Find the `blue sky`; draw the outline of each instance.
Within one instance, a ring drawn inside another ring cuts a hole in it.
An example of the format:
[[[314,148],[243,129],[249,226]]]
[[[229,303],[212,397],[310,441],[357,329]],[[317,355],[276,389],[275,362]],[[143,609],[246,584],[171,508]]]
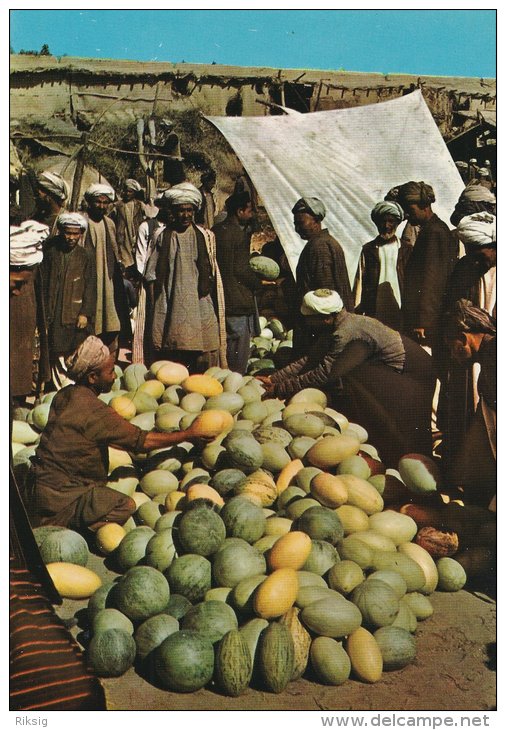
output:
[[[190,10],[10,10],[10,42],[14,51],[39,49],[46,42],[54,55],[128,59],[142,61],[212,63],[251,66],[264,66],[433,75],[495,77],[496,36],[495,32],[496,10]]]

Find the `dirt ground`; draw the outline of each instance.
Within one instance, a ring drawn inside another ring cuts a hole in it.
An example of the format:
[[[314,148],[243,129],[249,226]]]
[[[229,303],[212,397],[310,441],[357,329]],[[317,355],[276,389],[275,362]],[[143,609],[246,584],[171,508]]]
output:
[[[212,687],[190,694],[178,694],[159,689],[150,684],[132,668],[120,678],[102,680],[109,710],[147,710],[252,711],[265,710],[416,711],[468,711],[493,710],[496,706],[496,606],[492,591],[480,592],[462,590],[457,593],[435,593],[431,597],[435,615],[420,624],[416,632],[417,652],[415,663],[399,671],[385,673],[380,682],[371,686],[351,679],[339,687],[326,687],[312,680],[309,672],[300,680],[290,683],[284,692],[278,695],[251,688],[238,698],[225,697]],[[70,619],[81,612],[88,602],[65,601],[56,610],[63,619]],[[92,554],[88,567],[99,573],[104,581],[113,579],[117,576],[105,567],[102,559]],[[82,627],[76,626],[71,631],[78,640],[83,639]]]

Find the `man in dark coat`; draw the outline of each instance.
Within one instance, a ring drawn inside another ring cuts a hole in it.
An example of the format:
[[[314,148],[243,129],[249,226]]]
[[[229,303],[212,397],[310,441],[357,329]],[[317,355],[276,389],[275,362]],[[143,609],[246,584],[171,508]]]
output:
[[[217,259],[222,278],[225,297],[227,340],[227,358],[228,366],[231,370],[245,374],[250,351],[250,339],[259,333],[259,328],[255,296],[255,291],[260,288],[261,278],[251,270],[250,263],[250,236],[247,229],[248,223],[254,218],[249,192],[234,193],[226,202],[227,218],[213,228],[216,239]]]
[[[300,198],[292,209],[295,229],[299,236],[307,242],[299,257],[295,275],[297,294],[296,311],[299,312],[304,295],[309,291],[323,288],[337,291],[348,311],[354,311],[354,302],[343,249],[336,239],[331,236],[326,228],[322,228],[322,221],[326,214],[325,206],[318,198]],[[308,353],[317,334],[310,329],[301,314],[294,329],[294,354],[298,356]]]
[[[417,238],[405,270],[404,293],[402,308],[404,332],[421,345],[432,347],[437,335],[448,281],[457,260],[458,252],[458,241],[444,222],[433,212],[431,204],[435,202],[435,195],[431,186],[423,182],[411,181],[399,187],[398,200],[411,224],[421,226],[421,230]]]
[[[57,218],[58,235],[47,241],[47,248],[41,266],[44,284],[44,296],[49,338],[50,359],[53,382],[57,388],[61,387],[66,372],[63,362],[65,357],[75,350],[93,330],[93,325],[96,303],[96,274],[94,257],[90,251],[78,245],[81,238],[87,227],[87,220],[79,213],[64,213]]]

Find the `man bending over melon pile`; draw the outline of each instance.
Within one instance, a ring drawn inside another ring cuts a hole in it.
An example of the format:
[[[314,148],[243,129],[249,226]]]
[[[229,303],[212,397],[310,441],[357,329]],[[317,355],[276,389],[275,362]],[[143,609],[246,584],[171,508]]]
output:
[[[48,421],[40,440],[34,460],[34,465],[23,496],[33,528],[40,525],[58,525],[81,531],[88,529],[94,531],[108,522],[123,524],[136,510],[134,499],[106,486],[108,471],[108,447],[113,446],[135,452],[145,452],[204,437],[200,430],[198,436],[193,428],[169,433],[147,432],[131,424],[98,398],[100,393],[109,391],[115,379],[114,356],[98,337],[89,336],[66,361],[68,375],[76,382],[59,391],[52,402]]]

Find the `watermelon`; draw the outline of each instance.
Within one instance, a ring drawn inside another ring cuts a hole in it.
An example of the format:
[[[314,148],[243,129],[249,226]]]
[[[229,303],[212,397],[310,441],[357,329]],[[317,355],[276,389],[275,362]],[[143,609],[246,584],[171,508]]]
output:
[[[183,596],[193,603],[204,599],[205,594],[211,587],[211,563],[205,557],[198,555],[189,553],[173,560],[173,561],[165,573],[172,592],[179,594]]]
[[[127,571],[118,583],[114,596],[115,606],[130,619],[136,621],[142,621],[163,611],[167,607],[170,596],[169,585],[164,575],[152,567],[146,566],[136,566]]]
[[[219,641],[228,631],[238,628],[237,618],[235,612],[229,605],[222,601],[214,600],[209,600],[200,603],[192,607],[183,617],[181,623],[181,628],[185,630],[193,630],[198,632],[205,637],[213,644]]]
[[[182,630],[169,635],[154,651],[154,664],[157,678],[163,688],[180,692],[193,692],[205,686],[212,679],[214,668],[214,651],[212,643],[204,636],[196,631],[188,630]]]
[[[116,628],[112,628],[98,633],[92,639],[88,648],[87,657],[91,669],[98,677],[118,677],[124,674],[134,663],[136,652],[136,644],[131,634],[126,631]]]
[[[89,558],[89,551],[86,541],[83,536],[72,530],[64,528],[60,528],[46,532],[40,541],[39,548],[43,562],[46,564],[56,562],[66,562],[73,563],[77,565],[86,566]]]

